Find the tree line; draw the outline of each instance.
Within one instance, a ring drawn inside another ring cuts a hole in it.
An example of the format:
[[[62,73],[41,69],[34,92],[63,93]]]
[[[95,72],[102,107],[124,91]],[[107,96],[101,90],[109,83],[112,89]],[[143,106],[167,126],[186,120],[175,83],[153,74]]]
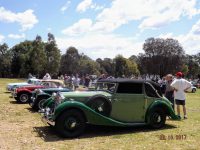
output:
[[[83,53],[79,53],[78,49],[71,46],[67,48],[65,54],[61,54],[61,52],[56,43],[54,35],[48,32],[48,39],[45,43],[42,39],[38,34],[33,41],[26,40],[9,48],[6,43],[0,44],[0,77],[26,78],[29,73],[34,75],[39,78],[43,77],[44,74],[48,72],[50,74],[55,78],[62,74],[67,74],[69,75],[78,73],[80,76],[88,74],[96,74],[94,75],[106,74],[117,77],[127,77],[143,75],[153,75],[161,77],[169,73],[173,74],[178,71],[182,71],[187,76],[190,78],[196,78],[200,73],[200,53],[194,55],[190,55],[186,54],[182,47],[177,40],[172,39],[152,38],[148,38],[143,45],[144,53],[141,53],[137,56],[133,54],[130,58],[126,58],[121,55],[116,55],[114,59],[108,58],[92,60],[92,59]]]

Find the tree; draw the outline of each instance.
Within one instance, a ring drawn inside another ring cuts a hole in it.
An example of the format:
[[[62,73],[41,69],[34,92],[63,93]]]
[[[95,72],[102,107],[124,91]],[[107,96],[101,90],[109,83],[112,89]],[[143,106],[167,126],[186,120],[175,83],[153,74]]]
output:
[[[197,78],[198,74],[200,74],[200,64],[198,60],[198,54],[196,55],[186,55],[184,60],[185,64],[186,66],[187,64],[188,70],[187,77],[192,78]]]
[[[95,61],[100,65],[99,71],[100,70],[101,73],[107,73],[109,75],[114,75],[114,63],[112,59],[108,58],[104,58],[104,60],[103,60],[99,58]]]
[[[57,75],[59,71],[60,65],[61,56],[60,51],[57,46],[56,41],[53,34],[49,33],[48,34],[48,42],[46,43],[45,50],[47,58],[47,62],[46,71],[47,72],[51,74]]]
[[[177,40],[172,39],[150,38],[146,40],[143,46],[144,54],[140,54],[138,58],[139,61],[140,71],[147,74],[156,75],[160,75],[161,77],[169,73],[173,73],[173,74],[178,71],[181,71],[182,68],[184,63],[182,58],[184,57],[184,51],[182,47]]]
[[[40,77],[44,74],[45,74],[44,69],[45,68],[46,68],[47,61],[46,56],[46,54],[44,48],[45,44],[43,43],[41,38],[40,36],[36,36],[36,38],[33,42],[32,44],[33,46],[32,52],[31,50],[30,55],[30,61],[31,71],[32,69],[31,73],[36,75]]]
[[[63,55],[62,56],[61,61],[61,65],[60,69],[61,73],[74,74],[79,72],[79,60],[81,56],[79,55],[78,50],[74,47],[70,47],[65,51],[67,52]]]
[[[30,56],[30,52],[31,52],[33,48],[32,45],[32,41],[25,41],[23,42],[22,42],[18,44],[11,48],[12,59],[11,66],[11,71],[14,77],[26,77],[29,72],[31,72]]]
[[[79,66],[80,64],[79,69],[80,67],[79,72],[81,76],[88,74],[93,74],[98,75],[100,74],[99,69],[100,71],[100,65],[96,62],[89,58],[88,56],[84,55],[80,58],[79,64]]]
[[[0,43],[0,77],[8,77],[10,74],[11,56],[11,54],[8,48],[8,46],[5,42],[4,44],[1,45]]]
[[[115,76],[118,77],[124,77],[122,76],[130,77],[132,75],[138,75],[139,73],[139,71],[137,67],[137,64],[125,58],[121,55],[117,55],[114,59],[115,67]]]

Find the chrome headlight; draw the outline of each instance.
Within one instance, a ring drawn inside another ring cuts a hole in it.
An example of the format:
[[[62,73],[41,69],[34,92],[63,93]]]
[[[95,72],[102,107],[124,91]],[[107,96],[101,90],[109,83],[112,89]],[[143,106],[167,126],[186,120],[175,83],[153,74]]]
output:
[[[40,94],[44,92],[40,89],[35,89],[36,94]]]
[[[64,95],[59,92],[58,91],[55,97],[55,101],[59,103],[65,98]]]
[[[52,97],[56,97],[56,93],[54,91],[52,94]]]

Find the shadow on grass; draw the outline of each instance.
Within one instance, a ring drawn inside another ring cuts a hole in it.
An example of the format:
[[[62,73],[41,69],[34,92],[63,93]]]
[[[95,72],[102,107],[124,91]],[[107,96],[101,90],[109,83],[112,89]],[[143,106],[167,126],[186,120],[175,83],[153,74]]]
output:
[[[38,113],[38,111],[33,109],[28,103],[28,107],[24,109],[27,109],[29,112],[34,113]]]
[[[135,133],[142,132],[148,132],[155,131],[155,129],[150,129],[149,126],[145,125],[140,126],[128,127],[117,127],[103,126],[91,125],[87,125],[85,132],[79,137],[77,138],[80,139],[92,138],[96,137],[111,136],[116,135],[120,136],[122,135]],[[34,127],[34,131],[38,134],[38,137],[40,137],[46,142],[53,142],[65,140],[73,140],[69,138],[63,138],[58,135],[53,127],[48,126],[44,126],[42,127]],[[172,129],[177,127],[170,125],[166,125],[164,128],[160,129],[158,129],[158,131],[161,130]]]
[[[15,100],[10,101],[11,104],[22,104],[20,103]]]
[[[10,94],[12,92],[7,91],[3,92],[5,93],[8,94],[6,93]]]

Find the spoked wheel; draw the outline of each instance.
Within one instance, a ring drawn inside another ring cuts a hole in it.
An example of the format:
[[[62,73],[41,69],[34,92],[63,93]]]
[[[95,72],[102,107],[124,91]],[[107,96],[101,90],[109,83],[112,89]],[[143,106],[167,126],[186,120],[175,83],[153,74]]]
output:
[[[84,117],[83,113],[78,110],[74,109],[72,109],[63,113],[56,121],[55,127],[59,134],[64,137],[72,138],[77,137],[83,133],[86,125],[85,117]]]
[[[29,99],[29,95],[25,93],[21,94],[20,94],[19,98],[19,102],[23,103],[27,103]]]
[[[44,108],[43,105],[46,100],[47,99],[43,99],[39,101],[38,104],[37,109],[43,109]]]
[[[156,129],[161,128],[165,125],[166,118],[166,114],[165,113],[162,109],[158,108],[156,109],[150,114],[149,119],[149,123],[151,127]]]
[[[109,104],[105,99],[101,98],[94,98],[96,99],[91,99],[91,100],[87,102],[87,104],[90,108],[103,115],[108,116],[109,116],[109,115],[111,111],[110,105]]]

